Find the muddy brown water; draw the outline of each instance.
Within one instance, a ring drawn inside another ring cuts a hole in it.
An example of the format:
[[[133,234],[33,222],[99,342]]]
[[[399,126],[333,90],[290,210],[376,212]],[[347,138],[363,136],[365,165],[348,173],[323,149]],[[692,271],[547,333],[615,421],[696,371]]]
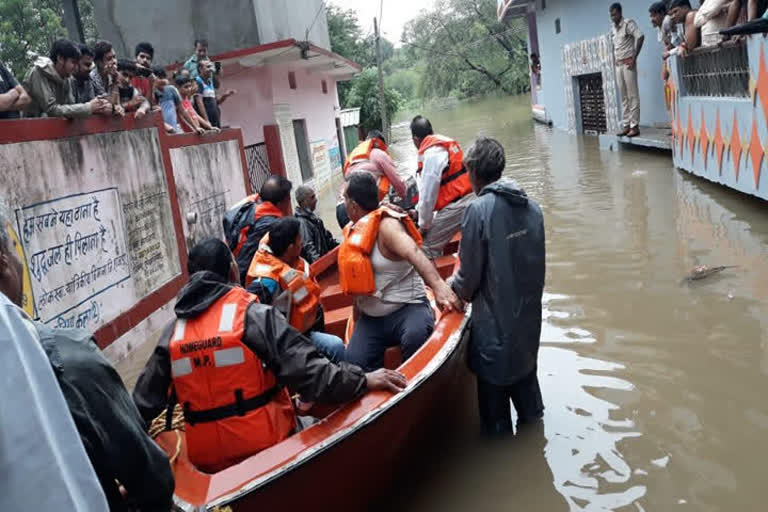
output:
[[[602,152],[595,137],[577,137],[531,123],[528,98],[505,98],[458,104],[441,110],[426,111],[437,131],[458,139],[465,147],[479,134],[498,138],[507,150],[507,171],[543,208],[547,232],[547,278],[539,372],[546,408],[542,424],[494,444],[481,440],[471,426],[460,441],[437,454],[432,468],[407,477],[411,484],[392,491],[393,501],[381,505],[387,510],[416,511],[749,511],[768,510],[768,218],[768,204],[674,170],[669,154],[634,150]],[[408,137],[406,124],[395,126],[392,152],[404,171],[415,169],[416,153]],[[681,286],[680,281],[697,264],[739,266],[699,282]],[[319,213],[338,235],[334,212],[337,182],[320,195]],[[144,351],[120,371],[132,382],[150,351]]]
[[[427,113],[436,130],[458,139],[466,147],[477,134],[499,138],[507,152],[507,175],[516,179],[544,210],[547,236],[547,279],[539,371],[546,408],[543,424],[501,442],[487,443],[469,433],[468,440],[443,454],[429,473],[413,478],[407,496],[395,499],[392,507],[400,510],[653,511],[768,510],[768,205],[673,169],[668,153],[642,151],[602,152],[595,137],[578,137],[532,123],[527,98],[482,100]],[[415,166],[415,154],[404,125],[394,128],[394,155],[407,169]],[[681,279],[697,264],[739,266],[699,282],[681,286]]]

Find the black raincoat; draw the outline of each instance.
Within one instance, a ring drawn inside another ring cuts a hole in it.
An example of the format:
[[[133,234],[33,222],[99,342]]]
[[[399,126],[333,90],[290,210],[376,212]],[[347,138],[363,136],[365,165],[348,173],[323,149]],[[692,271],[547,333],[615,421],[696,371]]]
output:
[[[146,426],[117,372],[101,353],[89,332],[79,329],[53,329],[40,323],[35,323],[42,346],[50,361],[87,453],[101,484],[112,512],[138,509],[144,512],[167,512],[171,509],[174,487],[174,480],[167,455],[145,432]],[[129,502],[122,498],[115,480],[119,481],[128,492]]]
[[[545,236],[543,218],[539,205],[531,199],[511,180],[501,180],[483,188],[464,213],[460,249],[461,267],[452,283],[453,290],[465,300],[472,302],[471,337],[468,353],[469,368],[482,380],[498,386],[512,385],[536,368],[542,321],[542,298],[545,276]]]
[[[339,245],[332,235],[325,227],[323,222],[314,212],[298,207],[295,211],[295,217],[300,221],[302,241],[302,247],[301,256],[311,264],[326,254]]]

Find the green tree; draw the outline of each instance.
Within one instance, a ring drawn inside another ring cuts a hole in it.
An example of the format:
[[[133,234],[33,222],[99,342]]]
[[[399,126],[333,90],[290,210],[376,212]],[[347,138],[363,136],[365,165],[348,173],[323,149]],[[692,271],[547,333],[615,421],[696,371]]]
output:
[[[57,39],[68,35],[63,24],[63,5],[61,0],[0,0],[0,59],[12,69],[17,78],[21,80],[37,54],[48,56],[51,44]],[[93,43],[99,38],[94,16],[93,0],[78,0],[78,5],[83,25],[86,41]]]
[[[508,25],[498,22],[496,15],[496,2],[492,0],[442,0],[436,4],[432,11],[425,11],[407,25],[403,37],[406,58],[412,61],[423,60],[427,66],[418,93],[422,98],[448,96],[470,97],[500,91],[509,94],[520,93],[528,89],[528,62],[524,23],[521,19],[514,20]]]
[[[349,106],[361,108],[360,117],[360,123],[366,132],[372,129],[381,129],[381,117],[379,103],[377,69],[368,67],[353,79],[347,99]],[[402,97],[398,92],[390,88],[385,87],[385,105],[389,119],[391,120],[402,104]]]
[[[35,2],[31,0],[0,0],[0,59],[9,66],[18,79],[22,79],[27,69],[33,61],[36,55],[48,55],[51,44],[57,39],[67,35],[61,20],[61,14],[51,7],[49,2]]]

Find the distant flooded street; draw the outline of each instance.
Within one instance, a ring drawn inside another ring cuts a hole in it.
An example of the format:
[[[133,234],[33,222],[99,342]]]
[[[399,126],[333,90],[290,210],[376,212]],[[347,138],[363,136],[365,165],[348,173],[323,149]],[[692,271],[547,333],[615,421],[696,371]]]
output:
[[[767,204],[673,170],[669,154],[637,151],[601,152],[596,138],[573,136],[531,123],[528,98],[468,102],[439,111],[426,111],[437,131],[457,139],[466,147],[478,133],[498,138],[507,150],[507,174],[517,180],[543,207],[547,229],[547,274],[545,314],[539,370],[547,409],[542,426],[500,443],[486,444],[475,437],[441,456],[434,470],[414,483],[414,490],[391,505],[400,510],[668,511],[760,510],[764,508],[768,423],[768,234]],[[414,169],[416,154],[403,124],[395,128],[394,156],[403,168]],[[691,285],[680,281],[698,264],[738,266]],[[325,200],[326,224],[335,226],[329,198]]]

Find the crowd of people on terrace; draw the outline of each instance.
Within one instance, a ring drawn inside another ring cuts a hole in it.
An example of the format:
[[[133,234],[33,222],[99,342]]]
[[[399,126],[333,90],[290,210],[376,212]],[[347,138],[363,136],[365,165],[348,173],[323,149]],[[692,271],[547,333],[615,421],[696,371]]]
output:
[[[768,9],[768,0],[702,0],[697,8],[693,7],[690,0],[667,0],[654,2],[649,8],[652,25],[658,29],[658,39],[665,47],[664,57],[677,54],[683,56],[699,47],[714,47],[730,41],[734,42],[740,38],[720,33],[730,28],[765,16]]]
[[[208,42],[204,39],[196,39],[194,54],[171,75],[166,67],[154,65],[154,46],[148,42],[141,42],[136,45],[133,59],[118,58],[112,43],[101,40],[91,46],[60,38],[52,44],[48,57],[38,56],[20,83],[4,64],[0,62],[0,120],[9,119],[50,117],[81,118],[90,116],[121,117],[129,115],[139,119],[151,111],[161,111],[166,132],[172,134],[196,132],[219,131],[221,127],[220,105],[237,91],[231,90],[219,93],[219,80],[220,66],[208,58]]]
[[[652,3],[649,8],[651,23],[658,31],[658,42],[664,46],[662,80],[668,82],[670,74],[666,61],[672,55],[684,57],[699,48],[715,48],[722,45],[738,43],[743,34],[768,31],[768,0],[701,0],[699,8],[693,9],[690,0],[665,0]],[[622,114],[621,129],[616,135],[620,137],[639,137],[640,103],[636,64],[644,43],[644,35],[635,20],[624,17],[622,4],[615,2],[610,5],[611,33],[616,71],[616,79],[622,100]],[[532,74],[541,73],[537,54],[532,54]]]

